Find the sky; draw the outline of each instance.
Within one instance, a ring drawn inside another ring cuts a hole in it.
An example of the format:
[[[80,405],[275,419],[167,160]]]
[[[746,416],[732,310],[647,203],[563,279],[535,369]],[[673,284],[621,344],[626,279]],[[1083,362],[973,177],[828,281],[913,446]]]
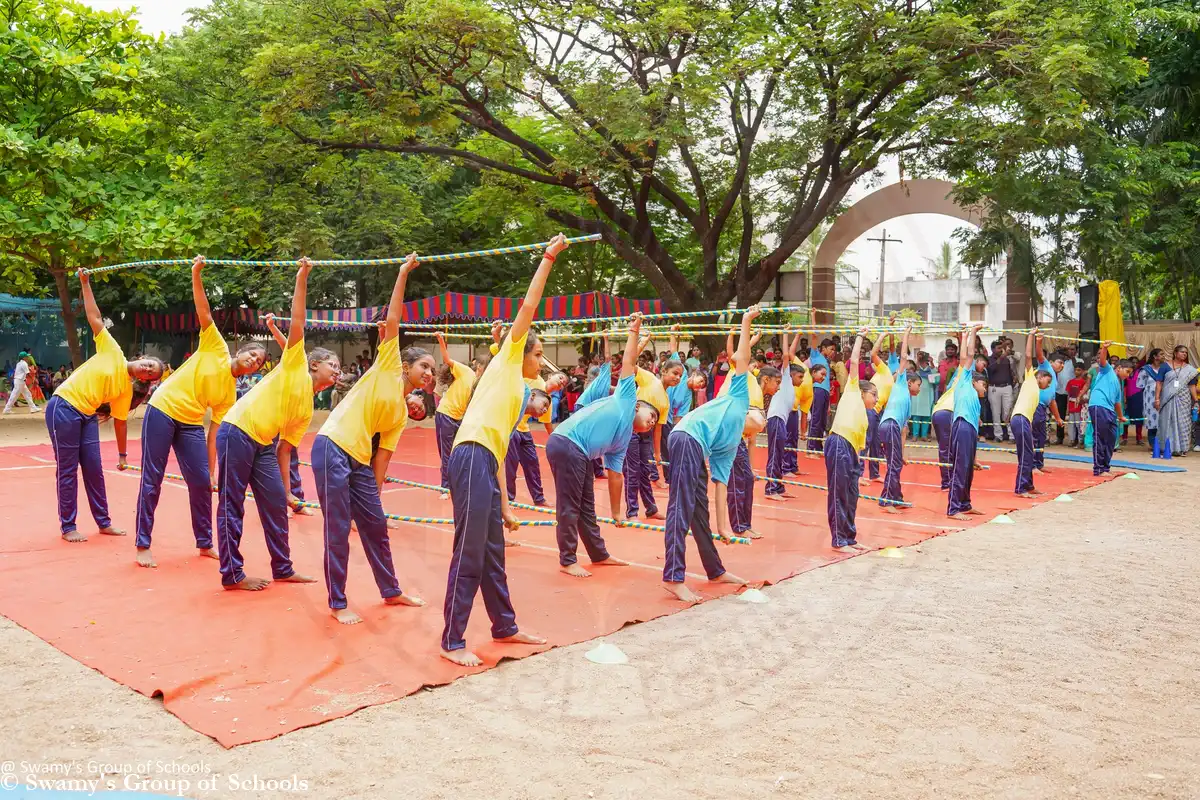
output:
[[[867,232],[850,246],[843,259],[860,269],[860,287],[865,290],[879,275],[880,244],[867,239],[881,237],[882,230],[886,228],[889,239],[900,239],[902,243],[888,243],[886,250],[885,272],[887,281],[919,276],[928,267],[926,259],[935,257],[944,241],[952,240],[953,232],[964,224],[952,218],[939,215],[911,215],[894,219]],[[137,15],[145,29],[153,33],[170,33],[179,31],[186,23],[188,9],[206,5],[205,0],[144,0],[140,3],[123,0],[85,0],[93,7],[107,10],[137,8]],[[898,170],[894,163],[886,166],[884,179],[879,185],[857,185],[845,200],[849,204],[883,185],[897,182]]]

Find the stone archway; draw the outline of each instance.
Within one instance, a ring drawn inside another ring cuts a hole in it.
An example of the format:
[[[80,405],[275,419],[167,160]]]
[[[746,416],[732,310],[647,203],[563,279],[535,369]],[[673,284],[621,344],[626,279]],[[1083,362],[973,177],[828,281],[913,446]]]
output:
[[[877,225],[897,217],[924,213],[943,214],[978,226],[986,216],[986,210],[979,207],[963,207],[952,196],[954,183],[933,179],[916,179],[890,185],[877,190],[862,198],[838,217],[822,242],[814,261],[812,281],[812,308],[829,313],[830,320],[835,307],[835,265],[848,246],[861,235]],[[1028,323],[1030,302],[1029,290],[1019,284],[1014,273],[1009,272],[1007,278],[1006,326],[1022,327]]]

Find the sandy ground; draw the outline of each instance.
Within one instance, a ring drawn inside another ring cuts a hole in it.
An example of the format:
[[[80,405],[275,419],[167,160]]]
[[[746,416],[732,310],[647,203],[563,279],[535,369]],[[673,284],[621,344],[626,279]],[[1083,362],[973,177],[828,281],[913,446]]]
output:
[[[626,666],[597,666],[583,658],[594,642],[557,650],[271,741],[225,750],[144,698],[77,663],[5,619],[0,626],[0,766],[22,779],[33,765],[67,764],[81,771],[197,766],[216,789],[199,789],[195,774],[181,794],[188,797],[443,798],[743,798],[766,795],[821,798],[1160,798],[1200,798],[1200,600],[1197,507],[1200,473],[1120,479],[1062,502],[1015,514],[1016,525],[993,524],[927,542],[892,559],[875,553],[814,571],[768,589],[765,606],[726,598],[607,637],[630,657]],[[44,441],[33,419],[0,419],[0,444]],[[252,784],[295,777],[303,788],[277,791]],[[1200,456],[1176,463],[1200,468]]]

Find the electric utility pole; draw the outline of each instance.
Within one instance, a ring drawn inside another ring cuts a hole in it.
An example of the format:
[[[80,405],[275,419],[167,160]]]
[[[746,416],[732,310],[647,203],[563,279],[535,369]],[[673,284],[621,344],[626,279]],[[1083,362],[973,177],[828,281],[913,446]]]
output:
[[[880,258],[879,281],[878,316],[881,318],[886,317],[884,299],[886,246],[889,242],[894,243],[902,243],[902,240],[888,237],[886,229],[883,229],[881,238],[869,237],[867,241],[876,241],[880,242],[881,248]]]

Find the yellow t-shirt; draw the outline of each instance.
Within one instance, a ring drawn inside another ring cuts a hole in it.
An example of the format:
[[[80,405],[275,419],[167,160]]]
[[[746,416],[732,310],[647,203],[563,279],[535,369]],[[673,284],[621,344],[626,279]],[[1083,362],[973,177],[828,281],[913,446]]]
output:
[[[859,381],[856,375],[847,378],[846,390],[840,399],[830,432],[837,434],[848,441],[855,451],[860,451],[865,447],[868,424],[866,409],[859,392]]]
[[[845,363],[840,361],[830,363],[829,369],[834,377],[837,381],[842,393],[846,392],[849,380],[847,367]],[[857,382],[857,375],[854,380]]]
[[[468,366],[456,361],[451,360],[449,364],[454,380],[441,398],[437,411],[455,420],[461,420],[471,397],[471,391],[474,385],[475,377],[474,371]]]
[[[545,392],[546,384],[544,380],[539,376],[532,379],[524,379],[524,384],[531,389],[539,389]],[[517,432],[530,432],[529,422],[529,418],[523,412],[516,428]],[[544,419],[550,418],[545,415]]]
[[[1039,402],[1040,388],[1037,383],[1035,368],[1028,368],[1025,372],[1024,380],[1012,410],[1012,416],[1022,416],[1031,422]]]
[[[484,446],[496,457],[498,469],[503,465],[512,431],[524,413],[525,382],[522,373],[526,335],[514,341],[510,334],[506,337],[476,384],[473,397],[467,408],[454,441],[454,446],[473,441]]]
[[[647,402],[656,409],[660,423],[669,420],[669,400],[665,389],[660,379],[652,373],[641,368],[637,368],[634,378],[637,386],[637,400]]]
[[[796,401],[794,407],[797,410],[806,413],[810,413],[813,400],[813,382],[811,369],[806,369],[801,385],[795,388]],[[799,358],[793,357],[792,362],[795,366],[804,366]]]
[[[148,403],[174,420],[187,425],[201,425],[207,409],[212,408],[212,424],[218,425],[236,401],[236,383],[231,370],[231,358],[226,344],[215,325],[210,324],[201,332],[198,349],[184,364],[159,386]]]
[[[954,407],[954,392],[952,388],[943,394],[935,404],[933,408],[933,412],[944,411],[953,411]],[[949,375],[947,383],[947,387],[954,387],[956,379],[961,368],[955,368]]]
[[[747,384],[749,399],[750,408],[764,409],[764,398],[761,386],[757,380],[748,379]],[[729,393],[729,389],[732,384],[732,377],[736,373],[732,370],[723,382],[716,396],[721,396]]]
[[[280,364],[264,377],[230,409],[223,421],[239,428],[260,445],[268,445],[278,436],[295,446],[299,446],[313,415],[313,385],[303,339],[284,350]]]
[[[875,409],[877,413],[883,413],[885,407],[892,391],[894,384],[894,378],[890,369],[886,363],[882,363],[876,367],[876,371],[871,382],[877,388],[878,401]]]
[[[102,330],[95,338],[96,353],[64,380],[54,393],[86,417],[95,414],[98,407],[106,403],[110,404],[110,417],[119,420],[127,420],[132,399],[133,388],[126,359],[119,346],[107,330]]]
[[[371,464],[373,435],[380,434],[380,449],[394,451],[408,420],[408,415],[399,347],[399,340],[397,336],[380,345],[374,363],[355,384],[347,395],[331,413],[318,433],[329,438],[359,464]]]

